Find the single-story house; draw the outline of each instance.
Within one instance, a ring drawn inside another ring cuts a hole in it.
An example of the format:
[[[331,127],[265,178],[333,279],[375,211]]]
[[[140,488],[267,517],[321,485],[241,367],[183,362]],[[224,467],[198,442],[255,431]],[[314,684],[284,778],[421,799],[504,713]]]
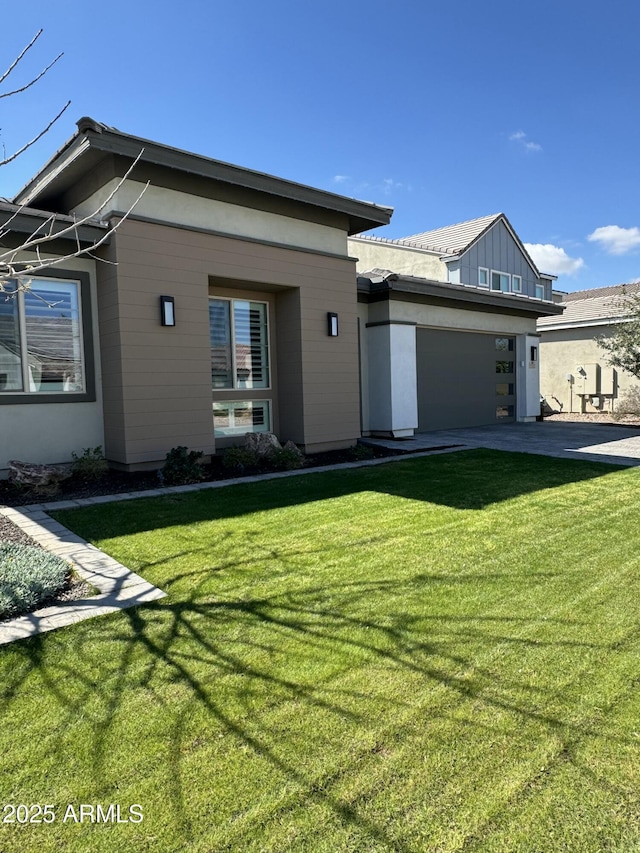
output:
[[[560,304],[564,310],[561,315],[540,317],[537,329],[541,336],[541,371],[540,382],[541,392],[552,409],[565,412],[580,413],[604,411],[613,412],[629,391],[640,389],[640,381],[624,371],[609,366],[606,353],[598,346],[596,337],[609,335],[614,324],[625,321],[628,311],[624,297],[640,292],[640,282],[559,294]]]
[[[505,215],[500,213],[395,240],[359,235],[349,238],[350,253],[358,258],[358,291],[361,340],[363,433],[401,437],[437,429],[532,420],[540,413],[538,338],[536,323],[538,316],[557,316],[563,310],[552,300],[552,283],[555,277],[539,272]]]
[[[0,300],[0,474],[12,459],[59,463],[88,447],[102,446],[111,465],[126,471],[160,467],[169,449],[183,444],[208,456],[254,432],[271,431],[311,453],[350,446],[362,435],[408,436],[416,430],[532,418],[538,413],[537,317],[561,312],[551,300],[551,277],[539,273],[503,214],[398,241],[378,240],[361,234],[389,223],[393,209],[348,198],[133,136],[84,117],[74,135],[9,203],[0,206],[0,254],[42,226],[62,234],[48,249],[57,262],[33,275],[29,289]],[[83,247],[100,244],[91,254],[75,257],[75,237]],[[76,234],[68,225],[88,217]]]

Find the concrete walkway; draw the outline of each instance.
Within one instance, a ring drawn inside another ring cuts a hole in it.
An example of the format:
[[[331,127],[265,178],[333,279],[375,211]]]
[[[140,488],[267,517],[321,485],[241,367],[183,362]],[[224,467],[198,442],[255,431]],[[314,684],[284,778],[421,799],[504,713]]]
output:
[[[640,428],[633,428],[586,423],[533,422],[436,431],[401,440],[366,439],[366,443],[410,451],[423,450],[437,446],[460,445],[530,453],[564,458],[594,461],[631,467],[640,465]]]

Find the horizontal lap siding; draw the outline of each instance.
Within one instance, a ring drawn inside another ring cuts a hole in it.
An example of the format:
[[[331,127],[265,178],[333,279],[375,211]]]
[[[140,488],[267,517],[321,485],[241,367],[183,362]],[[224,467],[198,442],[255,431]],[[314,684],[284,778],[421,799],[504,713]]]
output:
[[[276,288],[271,341],[279,397],[274,401],[284,436],[307,446],[323,443],[351,443],[359,434],[359,399],[355,267],[350,260],[129,220],[117,231],[111,253],[118,268],[103,267],[99,286],[107,449],[109,458],[128,465],[162,460],[170,448],[181,443],[208,453],[215,451],[212,424],[208,299],[210,282],[221,280],[221,287],[233,288],[233,281]],[[159,320],[159,295],[175,297],[176,328],[163,328]],[[327,311],[338,311],[341,330],[338,339],[327,336]]]

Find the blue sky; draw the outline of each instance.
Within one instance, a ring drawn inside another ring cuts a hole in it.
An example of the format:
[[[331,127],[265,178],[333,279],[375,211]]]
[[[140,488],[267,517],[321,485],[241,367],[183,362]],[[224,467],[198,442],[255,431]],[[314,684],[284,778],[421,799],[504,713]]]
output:
[[[314,186],[395,207],[391,225],[374,233],[395,238],[503,211],[543,271],[558,274],[557,288],[570,291],[640,280],[640,207],[637,200],[640,132],[638,40],[640,4],[627,0],[536,0],[536,4],[499,0],[395,0],[301,2],[297,0],[181,0],[112,0],[82,5],[75,0],[32,0],[5,11],[0,65],[5,69],[41,26],[44,35],[10,78],[15,86],[24,84],[61,50],[65,55],[41,82],[24,94],[0,101],[0,140],[8,154],[30,139],[69,98],[72,106],[42,141],[0,172],[0,196],[11,197],[75,130],[75,120],[86,114],[123,131]]]

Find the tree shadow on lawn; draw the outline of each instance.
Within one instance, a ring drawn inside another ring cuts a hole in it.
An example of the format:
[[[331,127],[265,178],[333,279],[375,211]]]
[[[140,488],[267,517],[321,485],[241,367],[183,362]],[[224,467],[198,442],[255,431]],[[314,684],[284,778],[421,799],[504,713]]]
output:
[[[228,518],[367,492],[377,492],[462,510],[478,510],[524,495],[573,483],[600,478],[625,469],[606,464],[481,449],[429,457],[410,458],[375,466],[315,473],[276,480],[265,480],[194,492],[180,493],[53,512],[53,516],[90,541],[133,534],[169,526]]]
[[[589,622],[566,617],[564,606],[538,617],[412,612],[389,604],[379,616],[375,604],[392,594],[415,603],[417,576],[405,582],[350,582],[306,588],[292,594],[213,600],[196,584],[187,600],[159,602],[73,627],[56,637],[42,635],[13,647],[13,665],[3,680],[1,706],[6,711],[18,699],[27,679],[57,705],[58,720],[42,749],[56,753],[62,765],[70,742],[61,738],[79,721],[91,731],[92,752],[81,760],[93,778],[93,799],[112,801],[120,782],[109,756],[114,745],[124,737],[122,716],[137,705],[162,738],[152,762],[157,773],[158,751],[164,755],[159,782],[175,828],[184,844],[207,835],[194,806],[192,753],[203,750],[197,783],[216,801],[220,754],[215,750],[216,738],[225,737],[226,751],[245,750],[262,774],[265,766],[277,781],[268,810],[250,817],[247,802],[237,815],[227,814],[223,845],[235,850],[247,831],[256,839],[266,824],[274,828],[302,807],[321,806],[359,839],[403,853],[420,849],[410,842],[400,813],[391,825],[367,814],[367,790],[351,800],[340,785],[366,763],[384,761],[418,733],[440,723],[450,726],[452,750],[459,749],[469,728],[484,728],[489,740],[494,730],[493,716],[508,716],[515,727],[531,726],[533,737],[541,732],[557,740],[553,755],[545,757],[547,774],[555,764],[569,761],[579,766],[578,747],[584,740],[603,737],[603,719],[635,687],[623,679],[606,701],[576,717],[564,697],[581,677],[596,679],[585,660],[605,658],[612,645],[587,639]],[[562,648],[571,656],[565,685],[524,685],[517,671],[499,665],[504,655],[543,653]],[[144,776],[148,761],[137,743],[128,743],[132,763],[122,770],[129,778],[134,767]],[[290,744],[281,726],[307,719],[312,722]],[[308,755],[333,747],[339,754],[325,768],[321,760],[307,761]],[[636,739],[605,735],[620,746],[636,746]],[[250,790],[250,779],[235,778],[240,801],[244,782]],[[403,786],[403,777],[390,773],[388,785]],[[629,645],[638,639],[637,629],[621,641]],[[329,743],[313,742],[320,729]],[[427,596],[430,582],[418,581]],[[371,673],[371,679],[358,677],[361,669]],[[194,738],[193,718],[201,718]],[[385,677],[397,688],[387,691]],[[557,635],[548,640],[550,624]],[[488,782],[470,779],[474,787]]]

